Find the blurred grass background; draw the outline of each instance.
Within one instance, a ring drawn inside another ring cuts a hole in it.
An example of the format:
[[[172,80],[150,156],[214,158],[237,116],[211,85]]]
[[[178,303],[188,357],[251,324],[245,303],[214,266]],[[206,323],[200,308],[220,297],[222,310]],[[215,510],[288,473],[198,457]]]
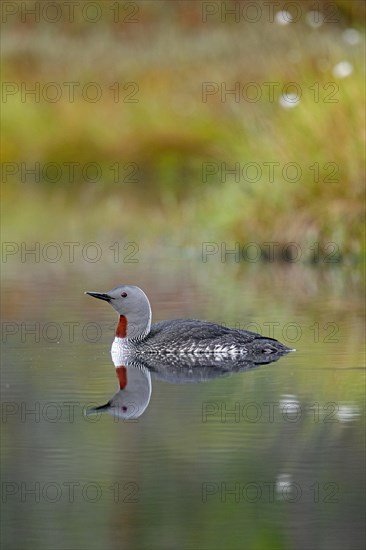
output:
[[[15,174],[3,172],[4,240],[111,239],[127,238],[155,247],[195,247],[199,255],[202,241],[298,243],[305,251],[316,241],[325,252],[330,241],[337,244],[340,262],[358,263],[364,255],[364,43],[365,3],[342,1],[319,4],[318,23],[312,2],[289,3],[289,16],[300,20],[286,24],[276,5],[271,23],[265,3],[256,1],[262,15],[256,23],[244,19],[248,2],[225,2],[228,7],[239,6],[241,15],[237,23],[232,15],[221,21],[222,2],[210,3],[220,11],[203,22],[204,2],[119,2],[120,20],[114,23],[110,2],[98,2],[103,17],[96,23],[87,22],[78,9],[73,23],[65,17],[55,24],[29,16],[22,22],[19,16],[8,17],[2,32],[2,82],[31,89],[39,83],[40,89],[52,81],[64,92],[58,101],[22,99],[20,91],[3,97],[2,163],[15,163]],[[225,83],[227,90],[251,82],[258,84],[263,96],[256,102],[248,100],[254,88],[236,102],[232,94],[221,100],[219,92],[202,100],[203,82]],[[206,162],[217,168],[225,162],[228,170],[254,162],[263,172],[257,182],[249,170],[249,179],[217,173],[204,177]],[[38,181],[22,175],[21,163],[32,168],[37,161],[43,166],[50,162],[64,167],[58,182],[52,182],[52,169]],[[64,163],[99,163],[102,176],[93,184],[77,168],[72,182]],[[281,99],[282,87],[292,81],[303,91],[299,102],[291,108]],[[95,103],[86,101],[79,92],[88,82],[98,82],[103,96]],[[302,173],[300,180],[292,182],[281,173],[287,163],[299,163]],[[77,82],[74,101],[70,101],[65,82]],[[265,163],[280,163],[271,182]],[[265,82],[277,83],[270,101]],[[135,103],[121,101],[128,93],[135,92]],[[122,21],[132,8],[137,12],[130,17],[137,22]],[[119,82],[119,102],[115,96],[114,83]],[[35,2],[26,2],[30,10]],[[315,176],[315,162],[320,174]],[[255,12],[247,11],[250,20]]]

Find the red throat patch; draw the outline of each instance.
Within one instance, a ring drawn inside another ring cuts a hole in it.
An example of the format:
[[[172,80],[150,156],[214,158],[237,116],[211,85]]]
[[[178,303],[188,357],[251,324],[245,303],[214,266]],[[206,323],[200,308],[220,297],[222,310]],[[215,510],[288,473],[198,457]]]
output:
[[[125,315],[120,315],[119,317],[119,321],[116,330],[116,336],[122,338],[126,337],[127,333],[127,317],[123,316]]]
[[[125,366],[120,366],[116,368],[116,371],[119,382],[119,384],[121,391],[123,388],[124,390],[127,385],[127,370]]]

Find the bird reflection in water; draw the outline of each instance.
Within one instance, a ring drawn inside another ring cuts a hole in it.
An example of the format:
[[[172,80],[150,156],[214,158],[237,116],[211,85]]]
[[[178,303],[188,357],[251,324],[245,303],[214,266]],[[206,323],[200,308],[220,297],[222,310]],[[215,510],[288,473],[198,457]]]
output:
[[[152,378],[175,384],[181,384],[206,382],[216,378],[228,376],[233,373],[237,373],[247,371],[263,365],[275,362],[287,352],[279,352],[268,355],[258,354],[251,354],[239,359],[228,357],[186,356],[182,357],[170,354],[156,356],[152,355],[143,357],[120,356],[119,366],[115,367],[119,385],[119,389],[106,404],[86,410],[87,416],[107,413],[117,418],[128,420],[136,419],[141,416],[149,405],[152,389]]]

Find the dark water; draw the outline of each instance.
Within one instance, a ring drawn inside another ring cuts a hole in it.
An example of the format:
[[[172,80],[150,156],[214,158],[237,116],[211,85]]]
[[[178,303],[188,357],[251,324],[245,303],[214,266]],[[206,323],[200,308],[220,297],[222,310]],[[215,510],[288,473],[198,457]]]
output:
[[[8,549],[217,549],[360,549],[364,547],[364,354],[361,282],[356,271],[340,267],[317,269],[289,265],[279,268],[272,265],[205,265],[182,259],[168,262],[150,261],[136,265],[90,265],[73,272],[37,265],[6,271],[8,290],[3,300],[2,423],[2,547]],[[106,402],[117,389],[117,381],[109,350],[114,331],[115,313],[108,305],[83,295],[84,290],[106,291],[121,282],[141,285],[151,299],[154,320],[179,317],[203,318],[261,332],[299,350],[274,363],[202,383],[175,384],[153,378],[151,400],[145,412],[137,419],[126,421],[107,415],[85,418],[84,408]]]

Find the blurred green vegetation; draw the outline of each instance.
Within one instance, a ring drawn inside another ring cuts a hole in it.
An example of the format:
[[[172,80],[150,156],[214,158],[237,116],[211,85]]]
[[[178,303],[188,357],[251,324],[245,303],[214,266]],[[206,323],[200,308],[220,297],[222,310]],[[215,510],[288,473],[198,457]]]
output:
[[[80,18],[80,9],[74,23],[64,19],[54,25],[45,20],[35,23],[30,16],[23,23],[13,16],[3,27],[2,81],[18,86],[17,92],[3,99],[3,163],[16,163],[15,174],[3,173],[5,239],[76,238],[106,239],[124,235],[155,246],[191,246],[201,241],[274,242],[296,242],[306,250],[316,241],[325,252],[330,241],[338,245],[340,259],[349,262],[359,261],[364,253],[363,227],[364,207],[364,2],[337,1],[330,4],[318,3],[325,22],[315,26],[309,19],[312,2],[297,2],[300,20],[285,25],[270,21],[264,3],[258,2],[263,16],[256,22],[213,16],[202,22],[202,2],[137,2],[136,23],[114,22],[108,2],[100,2],[103,17],[94,25]],[[23,177],[21,163],[31,169],[37,161],[41,168],[50,163],[63,168],[57,182],[52,167],[39,180]],[[301,91],[300,102],[291,108],[281,105],[282,90],[291,82]],[[89,82],[96,82],[103,92],[98,102],[87,101],[80,92]],[[52,102],[41,97],[49,82],[55,83],[62,92],[60,100]],[[23,87],[40,86],[40,102],[20,94]],[[102,175],[93,183],[94,170],[83,176],[81,168],[89,163],[98,163]],[[237,102],[232,94],[221,97],[220,88],[233,89],[238,82],[241,94]],[[351,65],[351,74],[340,76],[335,67],[343,61]],[[203,100],[203,83],[213,83],[217,92]],[[70,101],[66,82],[77,82],[74,101]],[[285,168],[291,162],[300,167],[300,177]],[[79,163],[71,179],[65,163]],[[236,165],[241,173],[236,176],[221,170],[223,163],[229,173]],[[276,162],[271,180],[267,164]],[[268,82],[273,83],[273,96],[269,96]],[[251,100],[260,89],[258,102]],[[128,5],[121,3],[122,15]],[[235,2],[243,9],[246,2]]]

